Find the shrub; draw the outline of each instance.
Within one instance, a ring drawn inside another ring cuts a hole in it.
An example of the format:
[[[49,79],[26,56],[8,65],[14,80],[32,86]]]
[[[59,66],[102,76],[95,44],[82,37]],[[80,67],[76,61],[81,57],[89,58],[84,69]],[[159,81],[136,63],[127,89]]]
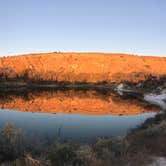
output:
[[[51,148],[50,153],[49,151],[48,159],[51,161],[52,165],[59,166],[66,166],[70,165],[75,166],[79,165],[79,161],[77,160],[77,156],[75,151],[74,150],[72,146],[66,143],[66,144],[55,143]]]
[[[114,138],[99,138],[97,142],[94,146],[94,149],[97,155],[97,157],[103,159],[103,160],[108,159],[113,159],[113,158],[122,156],[126,151],[128,147],[128,143],[127,142],[124,138],[120,137],[116,137]]]
[[[16,128],[13,124],[7,124],[1,129],[0,134],[0,162],[7,160],[7,161],[16,159],[19,155],[20,156],[24,154],[24,141],[23,137],[22,132],[21,130]]]

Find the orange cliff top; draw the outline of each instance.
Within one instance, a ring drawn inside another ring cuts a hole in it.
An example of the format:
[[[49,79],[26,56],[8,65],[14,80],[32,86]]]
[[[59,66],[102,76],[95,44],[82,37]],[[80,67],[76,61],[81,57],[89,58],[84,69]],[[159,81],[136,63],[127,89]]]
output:
[[[94,53],[58,53],[53,53],[31,54],[18,56],[4,57],[0,58],[0,70],[3,74],[9,78],[12,78],[25,76],[31,79],[43,80],[56,81],[83,82],[98,82],[102,81],[113,82],[118,82],[127,81],[136,82],[145,80],[149,75],[159,76],[166,75],[166,58],[162,57],[150,57],[138,56],[123,54],[116,54]]]
[[[12,95],[4,98],[0,98],[0,108],[7,109],[16,110],[26,112],[31,112],[52,113],[56,113],[75,114],[98,115],[132,115],[144,113],[149,112],[156,112],[160,111],[156,108],[152,107],[148,107],[148,104],[144,102],[141,102],[135,99],[131,100],[123,99],[113,94],[111,94],[107,96],[100,94],[94,91],[89,91],[85,92],[81,91],[75,91],[71,90],[69,91],[64,91],[66,92],[61,91],[49,92],[42,92],[34,94],[35,93],[29,93],[26,97],[16,96],[12,96]]]

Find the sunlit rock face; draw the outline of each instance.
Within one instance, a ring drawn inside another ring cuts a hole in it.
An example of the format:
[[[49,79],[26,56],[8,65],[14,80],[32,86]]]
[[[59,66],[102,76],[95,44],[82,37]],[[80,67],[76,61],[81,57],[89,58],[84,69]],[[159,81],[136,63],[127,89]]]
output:
[[[138,101],[139,100],[133,99],[123,99],[117,95],[113,94],[106,95],[100,94],[94,91],[85,91],[87,92],[79,91],[75,91],[71,90],[69,91],[61,91],[47,92],[43,92],[29,93],[23,96],[17,95],[10,95],[3,97],[0,98],[0,108],[5,109],[17,110],[21,111],[30,112],[55,113],[76,114],[99,115],[107,115],[105,114],[114,115],[130,115],[139,114],[147,112],[155,112],[159,111],[155,108],[151,107],[149,107],[147,103]]]
[[[145,80],[149,75],[158,76],[166,74],[166,58],[156,57],[145,57],[135,56],[124,54],[115,54],[93,53],[46,53],[42,54],[32,54],[19,56],[7,57],[0,58],[0,80],[11,78],[25,78],[37,80],[61,81],[68,82],[98,82],[102,81],[111,82],[119,82],[126,81],[137,82]]]

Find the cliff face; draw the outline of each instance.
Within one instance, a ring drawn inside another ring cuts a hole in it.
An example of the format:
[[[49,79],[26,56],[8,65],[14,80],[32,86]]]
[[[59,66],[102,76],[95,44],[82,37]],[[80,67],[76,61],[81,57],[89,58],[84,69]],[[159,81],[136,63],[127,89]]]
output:
[[[157,76],[166,75],[166,58],[156,57],[144,57],[136,56],[121,54],[115,54],[93,53],[46,53],[42,54],[33,54],[17,56],[9,57],[4,57],[0,58],[0,79],[17,78],[23,77],[25,78],[37,80],[59,81],[80,82],[97,82],[101,81],[112,82],[118,82],[127,81],[136,82],[145,80],[150,75]]]

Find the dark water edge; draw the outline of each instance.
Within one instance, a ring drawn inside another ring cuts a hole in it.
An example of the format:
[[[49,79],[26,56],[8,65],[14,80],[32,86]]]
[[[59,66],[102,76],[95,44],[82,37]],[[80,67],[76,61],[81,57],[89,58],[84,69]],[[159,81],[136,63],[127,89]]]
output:
[[[127,88],[135,90],[148,90],[148,89],[152,90],[160,86],[165,86],[166,79],[166,75],[157,76],[149,75],[146,79],[138,82],[127,81],[117,82],[109,82],[105,81],[97,82],[85,82],[87,81],[82,82],[78,82],[60,81],[62,82],[57,81],[47,80],[43,80],[31,79],[27,77],[15,78],[8,78],[4,79],[0,78],[0,89],[1,91],[9,89],[10,90],[17,88],[18,91],[20,89],[18,88],[30,89],[37,88],[42,89],[47,88],[45,89],[50,88],[56,89],[61,88],[84,89],[99,89],[103,90],[105,89],[109,90],[113,90],[120,84],[122,84],[126,86],[125,88],[127,89]]]
[[[65,82],[47,81],[19,81],[15,80],[17,81],[10,80],[12,81],[0,81],[0,90],[3,91],[3,89],[7,89],[11,90],[15,88],[23,88],[28,90],[28,89],[30,90],[35,88],[40,90],[41,89],[62,89],[60,88],[69,89],[113,89],[115,84],[116,83],[101,82],[94,83],[92,82]]]

